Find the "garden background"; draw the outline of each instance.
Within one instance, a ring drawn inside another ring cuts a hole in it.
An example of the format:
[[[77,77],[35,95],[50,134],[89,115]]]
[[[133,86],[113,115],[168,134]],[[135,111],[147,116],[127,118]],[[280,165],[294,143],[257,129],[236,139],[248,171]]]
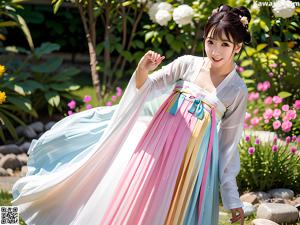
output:
[[[244,124],[245,131],[239,146],[241,161],[241,169],[237,179],[240,193],[252,191],[266,191],[276,188],[286,188],[292,190],[295,196],[300,193],[300,122],[299,118],[300,100],[300,73],[299,69],[300,57],[299,45],[300,35],[300,3],[287,0],[257,2],[248,0],[226,1],[198,1],[178,0],[160,1],[133,0],[129,1],[85,0],[33,0],[29,1],[11,0],[0,0],[0,164],[3,170],[0,174],[3,177],[15,177],[21,174],[26,163],[26,158],[20,163],[6,163],[5,157],[18,159],[19,153],[26,153],[25,143],[29,143],[31,139],[38,137],[57,121],[74,113],[105,105],[109,107],[118,103],[127,84],[141,57],[150,49],[165,56],[164,65],[181,55],[188,54],[203,56],[203,29],[206,21],[212,10],[222,3],[235,7],[242,5],[250,9],[252,18],[249,27],[252,37],[252,41],[235,60],[238,65],[237,70],[248,86],[248,106]],[[24,148],[11,156],[4,146]],[[0,204],[9,203],[6,199],[10,199],[9,193],[2,193]],[[38,131],[32,132],[41,123],[45,125]]]

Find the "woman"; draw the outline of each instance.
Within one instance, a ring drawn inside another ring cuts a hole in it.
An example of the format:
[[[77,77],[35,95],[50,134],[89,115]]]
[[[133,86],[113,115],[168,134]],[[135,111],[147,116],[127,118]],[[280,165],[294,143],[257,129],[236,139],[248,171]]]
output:
[[[119,105],[111,107],[100,107],[67,117],[57,123],[38,140],[33,141],[29,150],[28,172],[25,178],[18,179],[13,188],[13,205],[19,205],[21,215],[28,224],[115,224],[144,224],[183,224],[218,225],[219,187],[224,208],[232,211],[231,223],[238,221],[243,224],[244,216],[236,182],[236,176],[239,171],[239,155],[237,147],[242,131],[247,99],[247,89],[242,79],[238,76],[233,58],[235,54],[239,53],[244,43],[250,43],[250,35],[246,25],[251,19],[249,11],[244,7],[233,8],[221,4],[212,14],[205,27],[204,34],[206,57],[187,55],[182,56],[148,76],[148,72],[155,69],[165,58],[152,51],[146,52],[129,82]]]

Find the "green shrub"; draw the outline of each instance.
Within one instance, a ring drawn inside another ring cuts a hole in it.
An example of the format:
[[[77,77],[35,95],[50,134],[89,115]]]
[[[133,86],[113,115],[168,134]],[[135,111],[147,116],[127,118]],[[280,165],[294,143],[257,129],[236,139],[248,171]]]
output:
[[[273,188],[283,187],[284,188],[290,188],[295,191],[300,192],[300,163],[299,140],[294,136],[293,138],[289,137],[285,141],[281,141],[275,136],[273,140],[268,140],[265,142],[260,141],[256,136],[245,135],[244,139],[242,139],[239,145],[241,162],[241,167],[240,172],[237,178],[237,181],[242,190],[261,191],[266,191]]]

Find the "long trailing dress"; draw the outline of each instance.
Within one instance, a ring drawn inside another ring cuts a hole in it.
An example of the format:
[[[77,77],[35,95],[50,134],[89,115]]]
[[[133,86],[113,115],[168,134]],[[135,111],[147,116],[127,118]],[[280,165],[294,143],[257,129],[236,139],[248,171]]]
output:
[[[194,83],[195,78],[200,74],[203,57],[184,55],[151,74],[140,89],[135,88],[135,71],[131,78],[119,104],[111,107],[105,106],[92,109],[69,116],[58,122],[37,140],[33,141],[29,150],[28,173],[14,184],[12,191],[14,199],[11,204],[19,206],[21,215],[27,224],[49,224],[126,225],[153,225],[182,225],[218,225],[219,193],[220,189],[224,208],[228,210],[233,208],[242,207],[235,178],[239,171],[239,155],[237,147],[242,131],[247,99],[247,88],[235,69],[223,80],[214,93],[209,92]]]

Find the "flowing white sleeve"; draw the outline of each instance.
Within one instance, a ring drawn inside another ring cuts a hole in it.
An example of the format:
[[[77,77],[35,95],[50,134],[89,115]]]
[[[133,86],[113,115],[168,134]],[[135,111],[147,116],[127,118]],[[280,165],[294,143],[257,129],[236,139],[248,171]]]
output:
[[[243,130],[244,115],[245,115],[247,103],[247,98],[248,94],[246,86],[240,87],[237,95],[232,105],[229,106],[226,111],[224,116],[221,121],[219,132],[219,138],[220,158],[219,162],[220,176],[220,188],[223,207],[228,210],[235,208],[244,207],[239,197],[238,186],[237,188],[236,177],[240,170],[240,158],[238,148],[238,144],[240,140]]]
[[[177,80],[182,78],[182,76],[181,76],[187,68],[190,59],[190,55],[184,55],[177,58],[168,64],[163,66],[162,67],[162,68],[153,72],[149,74],[146,80],[142,86],[139,88],[142,89],[144,85],[145,86],[144,84],[149,83],[150,87],[150,92],[154,95],[159,95],[159,93],[163,94],[166,89]],[[135,76],[136,75],[136,71],[135,70],[134,75]]]

